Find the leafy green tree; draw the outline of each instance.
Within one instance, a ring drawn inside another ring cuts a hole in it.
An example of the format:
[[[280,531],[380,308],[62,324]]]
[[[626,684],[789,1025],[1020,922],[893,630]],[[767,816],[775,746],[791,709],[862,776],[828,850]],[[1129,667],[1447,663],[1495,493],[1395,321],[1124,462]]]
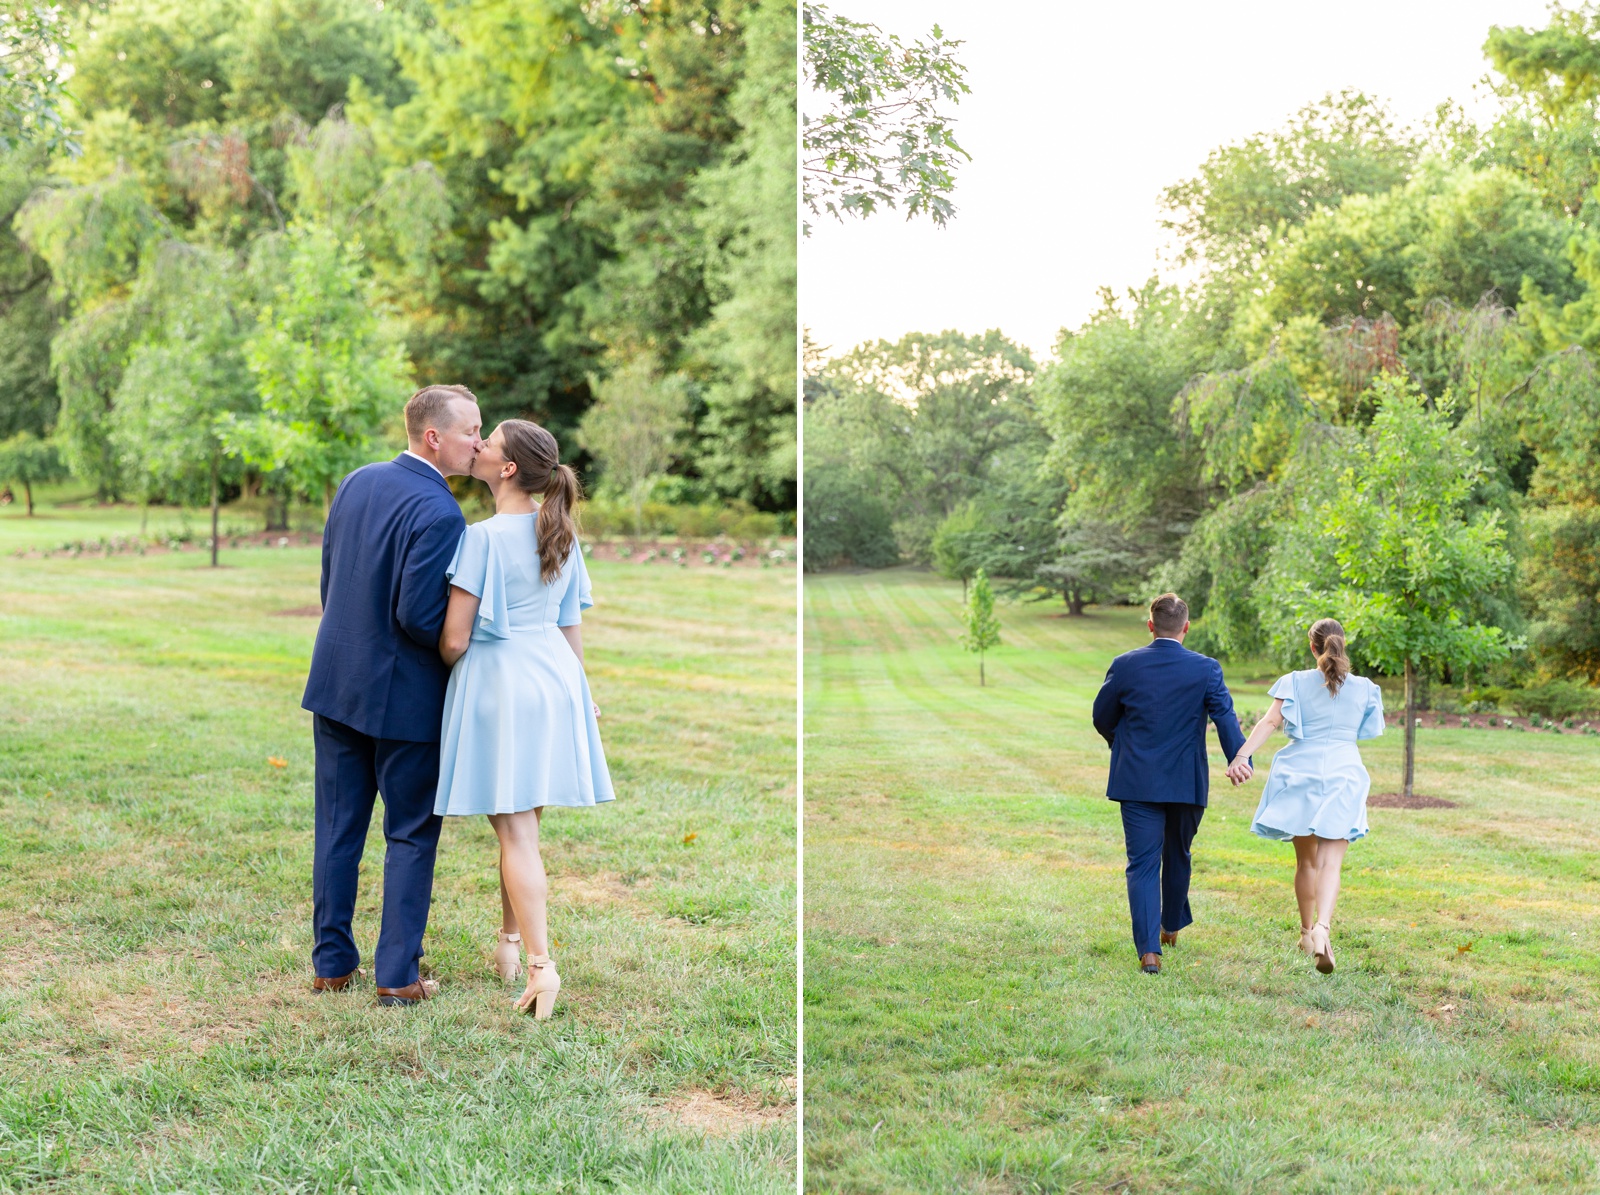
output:
[[[18,483],[24,488],[27,514],[31,518],[34,514],[33,485],[62,480],[69,474],[54,446],[47,441],[41,440],[28,431],[22,431],[0,442],[0,482]]]
[[[1526,519],[1527,549],[1522,558],[1522,585],[1530,610],[1529,640],[1550,669],[1560,675],[1578,675],[1600,684],[1600,507],[1593,505],[1556,505],[1530,511]]]
[[[631,501],[634,509],[634,535],[643,534],[642,506],[652,483],[671,462],[687,424],[689,394],[686,382],[680,375],[657,376],[649,358],[641,358],[596,385],[596,401],[584,414],[578,429],[578,442],[600,462],[606,484]]]
[[[1505,170],[1461,170],[1443,176],[1426,172],[1412,183],[1379,196],[1357,195],[1313,215],[1277,246],[1264,267],[1272,283],[1262,306],[1277,322],[1305,313],[1330,323],[1342,318],[1390,315],[1407,324],[1431,301],[1443,299],[1470,308],[1491,290],[1504,301],[1521,294],[1525,278],[1542,291],[1570,297],[1573,273],[1564,252],[1568,234],[1557,217],[1545,210],[1535,188]]]
[[[766,3],[753,12],[746,27],[745,73],[728,104],[741,129],[720,164],[698,174],[692,189],[704,206],[700,222],[709,241],[706,290],[713,304],[706,323],[694,332],[689,342],[716,371],[705,391],[706,411],[700,423],[699,474],[723,493],[770,505],[793,507],[796,472],[796,348],[795,163],[794,10],[792,4]]]
[[[807,445],[803,509],[804,533],[802,540],[804,567],[808,572],[850,564],[862,568],[881,568],[900,563],[889,507],[866,478],[846,464],[821,461]]]
[[[1125,593],[1134,588],[1153,562],[1142,546],[1111,523],[1070,519],[1062,528],[1050,558],[1036,567],[1034,575],[1041,584],[1049,586],[1063,597],[1071,617],[1082,617],[1086,604],[1120,591]]]
[[[985,685],[984,660],[986,652],[1001,644],[1000,623],[994,609],[994,595],[985,572],[980,568],[973,576],[969,593],[964,604],[963,619],[964,631],[962,641],[966,650],[980,654],[980,686]]]
[[[869,216],[879,209],[904,207],[908,219],[925,214],[942,227],[956,211],[949,198],[960,162],[971,157],[955,140],[952,119],[941,106],[957,104],[968,91],[965,68],[951,55],[963,43],[947,39],[936,24],[928,37],[909,44],[873,25],[849,20],[816,3],[804,5],[806,80],[812,91],[828,98],[824,112],[805,115],[803,128],[804,202],[810,215]]]
[[[995,330],[975,337],[957,333],[911,334],[898,341],[868,344],[830,362],[826,372],[828,391],[811,404],[807,426],[808,456],[814,436],[823,453],[834,453],[858,473],[878,479],[880,497],[896,512],[896,530],[906,554],[925,561],[934,529],[949,513],[984,489],[993,463],[1006,450],[1040,436],[1033,418],[1029,384],[1035,367],[1029,354]]]
[[[930,542],[931,559],[935,571],[948,579],[961,581],[963,589],[963,603],[967,602],[969,582],[991,550],[992,532],[975,506],[969,502],[951,513],[936,527]]]
[[[1301,598],[1286,604],[1297,610],[1302,628],[1313,618],[1336,611],[1358,644],[1362,657],[1405,679],[1406,709],[1403,793],[1409,797],[1413,791],[1419,670],[1447,662],[1472,668],[1505,657],[1514,645],[1501,628],[1472,620],[1480,592],[1500,586],[1514,567],[1496,511],[1470,522],[1463,511],[1481,467],[1467,442],[1451,424],[1449,403],[1434,407],[1398,378],[1381,379],[1379,407],[1370,437],[1340,480],[1337,495],[1314,513],[1339,568],[1336,588],[1318,591],[1310,579],[1300,579]]]
[[[49,151],[75,152],[77,143],[63,113],[66,76],[65,63],[73,48],[69,12],[65,5],[12,1],[0,6],[0,153],[9,153],[24,145],[34,145]]]
[[[1260,133],[1213,151],[1194,176],[1173,185],[1163,193],[1164,227],[1178,239],[1178,261],[1203,265],[1203,281],[1194,294],[1194,303],[1207,312],[1210,331],[1222,340],[1236,311],[1259,284],[1258,273],[1272,247],[1322,209],[1336,206],[1347,196],[1384,194],[1407,179],[1422,148],[1414,137],[1398,129],[1386,108],[1358,91],[1345,90],[1303,107],[1279,130]]]
[[[1596,53],[1596,44],[1600,37],[1600,14],[1589,3],[1570,10],[1552,4],[1548,27],[1535,31],[1522,27],[1492,27],[1483,46],[1486,57],[1517,91],[1536,100],[1545,112],[1556,118],[1573,109],[1585,109],[1600,97],[1600,57]]]
[[[1038,421],[1053,439],[1046,464],[1070,493],[1066,507],[1071,516],[1113,522],[1156,549],[1170,548],[1205,507],[1198,445],[1178,434],[1173,404],[1200,364],[1202,350],[1177,291],[1151,281],[1120,307],[1110,291],[1102,292],[1103,307],[1077,332],[1063,332],[1056,346],[1056,362],[1042,371],[1035,393]]]
[[[59,310],[50,288],[51,275],[48,264],[22,244],[11,223],[46,177],[48,163],[39,149],[0,154],[0,440],[26,430],[44,438],[54,430],[60,402],[50,364],[50,343],[58,327]]]
[[[257,322],[242,350],[260,398],[259,414],[223,416],[226,447],[254,466],[284,472],[298,491],[321,495],[326,512],[339,479],[380,453],[379,434],[411,386],[410,368],[401,345],[378,319],[356,250],[320,227],[296,226],[282,244],[266,241],[252,263],[252,271],[262,280],[263,302]]]

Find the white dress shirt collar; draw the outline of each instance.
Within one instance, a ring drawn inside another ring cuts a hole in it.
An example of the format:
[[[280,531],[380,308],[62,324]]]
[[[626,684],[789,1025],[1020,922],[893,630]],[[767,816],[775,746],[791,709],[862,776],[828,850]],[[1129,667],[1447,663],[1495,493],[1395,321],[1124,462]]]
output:
[[[437,472],[441,478],[445,478],[442,472],[434,463],[408,449],[403,450],[403,454],[409,456],[426,464]]]

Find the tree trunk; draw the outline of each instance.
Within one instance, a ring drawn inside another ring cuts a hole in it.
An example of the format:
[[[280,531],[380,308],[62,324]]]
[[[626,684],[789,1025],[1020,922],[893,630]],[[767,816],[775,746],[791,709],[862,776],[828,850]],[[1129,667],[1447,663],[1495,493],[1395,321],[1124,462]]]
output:
[[[1411,659],[1407,657],[1404,667],[1405,695],[1405,725],[1404,729],[1403,796],[1409,798],[1413,795],[1414,773],[1417,683],[1416,667]]]
[[[34,514],[34,503],[31,488],[31,481],[24,477],[23,483],[25,494],[27,516],[31,518]]]
[[[214,450],[211,462],[210,487],[211,533],[211,568],[219,567],[219,509],[220,505],[219,476],[219,454]]]
[[[984,671],[984,655],[980,651],[980,687],[984,687],[986,683]]]
[[[1065,594],[1071,616],[1078,617],[1083,617],[1084,601],[1081,591],[1071,590]]]
[[[963,588],[963,606],[965,606],[968,600],[968,591],[969,579],[965,574],[961,577]]]

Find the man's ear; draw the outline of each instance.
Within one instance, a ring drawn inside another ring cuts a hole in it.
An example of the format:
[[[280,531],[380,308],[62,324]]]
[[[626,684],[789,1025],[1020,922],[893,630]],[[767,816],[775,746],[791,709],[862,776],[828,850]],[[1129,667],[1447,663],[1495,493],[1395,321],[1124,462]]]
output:
[[[436,429],[429,427],[424,431],[423,441],[428,447],[437,452],[441,446],[439,434]]]

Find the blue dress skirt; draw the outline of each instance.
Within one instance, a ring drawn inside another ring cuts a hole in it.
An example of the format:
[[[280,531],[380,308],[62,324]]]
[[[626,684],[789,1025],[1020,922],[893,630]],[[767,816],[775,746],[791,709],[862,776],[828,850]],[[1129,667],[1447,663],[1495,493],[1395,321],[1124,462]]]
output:
[[[591,806],[614,798],[584,668],[559,628],[581,623],[581,610],[592,606],[588,574],[576,543],[555,579],[541,581],[534,515],[498,515],[466,528],[447,574],[451,583],[481,598],[468,649],[452,669],[446,693],[435,813],[448,816],[519,812],[542,806]]]
[[[1268,694],[1282,700],[1283,728],[1291,741],[1276,753],[1251,829],[1256,835],[1281,841],[1307,835],[1353,841],[1367,835],[1366,802],[1371,783],[1356,742],[1381,735],[1385,726],[1381,690],[1372,680],[1352,674],[1346,677],[1337,695],[1330,694],[1321,671],[1311,669],[1291,672],[1274,683]]]

